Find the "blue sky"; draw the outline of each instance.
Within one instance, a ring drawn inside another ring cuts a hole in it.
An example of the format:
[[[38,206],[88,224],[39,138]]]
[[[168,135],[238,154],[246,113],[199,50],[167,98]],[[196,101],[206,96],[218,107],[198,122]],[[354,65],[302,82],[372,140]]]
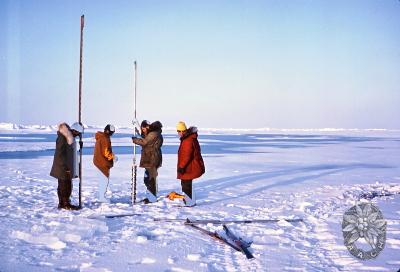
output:
[[[138,61],[138,104],[137,111],[139,119],[159,120],[166,126],[173,126],[179,119],[200,127],[249,128],[267,127],[284,128],[400,128],[400,0],[375,1],[126,1],[36,1],[0,0],[0,101],[0,122],[31,124],[55,124],[61,121],[74,122],[78,117],[78,91],[80,16],[85,14],[83,69],[83,107],[82,118],[84,123],[102,125],[109,123],[129,125],[133,117],[133,62]]]

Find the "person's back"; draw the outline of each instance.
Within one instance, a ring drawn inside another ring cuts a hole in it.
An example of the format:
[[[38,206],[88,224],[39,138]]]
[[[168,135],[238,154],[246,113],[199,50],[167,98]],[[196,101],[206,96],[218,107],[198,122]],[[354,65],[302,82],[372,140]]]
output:
[[[115,127],[109,124],[104,128],[104,132],[98,131],[95,135],[96,142],[94,149],[93,162],[96,167],[101,171],[97,176],[98,184],[98,201],[107,203],[110,201],[106,198],[106,194],[110,178],[110,169],[114,166],[114,162],[117,161],[117,157],[115,155],[112,151],[111,141],[111,137],[115,131]]]
[[[154,121],[150,126],[149,130],[150,130],[149,134],[153,134],[150,136],[154,139],[152,144],[153,152],[153,159],[154,167],[158,168],[162,166],[162,153],[161,148],[163,144],[162,128],[162,124],[158,121]]]
[[[103,132],[99,131],[95,134],[96,143],[95,144],[93,160],[94,165],[107,177],[109,177],[110,172],[110,168],[114,167],[113,166],[113,160],[111,146],[111,141],[109,136]]]
[[[55,178],[64,180],[73,176],[67,177],[67,173],[71,173],[73,168],[73,158],[72,139],[72,135],[68,135],[70,134],[68,126],[65,124],[60,124],[57,132],[56,147],[54,156],[53,161],[52,169],[51,170],[50,175]]]

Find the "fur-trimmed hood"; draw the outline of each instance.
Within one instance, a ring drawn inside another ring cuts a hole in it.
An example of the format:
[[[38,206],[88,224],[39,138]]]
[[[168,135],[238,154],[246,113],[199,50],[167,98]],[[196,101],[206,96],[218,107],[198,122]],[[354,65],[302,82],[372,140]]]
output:
[[[196,138],[198,137],[198,133],[197,135],[198,130],[197,127],[191,126],[193,127],[189,127],[184,133],[180,139],[182,140],[190,136]]]
[[[74,138],[72,132],[70,130],[69,126],[65,123],[60,123],[58,127],[58,132],[66,138],[68,145],[70,145],[74,142]]]
[[[110,136],[104,132],[98,131],[97,131],[95,135],[95,139],[98,140],[102,138],[108,138],[109,140]]]
[[[162,127],[163,127],[161,122],[160,121],[156,121],[152,123],[151,122],[149,129],[149,131],[156,131],[161,133],[162,131]]]

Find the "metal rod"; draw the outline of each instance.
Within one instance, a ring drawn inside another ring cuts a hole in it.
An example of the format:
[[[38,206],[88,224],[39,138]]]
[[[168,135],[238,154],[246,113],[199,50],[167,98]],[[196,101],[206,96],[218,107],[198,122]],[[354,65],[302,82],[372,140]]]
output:
[[[132,204],[136,204],[136,198],[137,180],[137,174],[136,155],[136,145],[134,142],[134,152],[132,168]],[[136,104],[137,102],[137,63],[138,62],[134,61],[134,123],[136,122],[137,118],[136,112],[137,110]],[[134,135],[136,138],[136,128],[134,124]]]
[[[81,16],[80,41],[80,60],[79,81],[79,114],[78,121],[79,119],[79,124],[83,125],[81,116],[82,114],[81,108],[82,102],[82,69],[83,49],[83,37],[84,19],[84,15]],[[79,140],[80,149],[79,151],[80,155],[79,168],[79,208],[82,208],[82,151],[83,145],[82,136],[80,133]]]

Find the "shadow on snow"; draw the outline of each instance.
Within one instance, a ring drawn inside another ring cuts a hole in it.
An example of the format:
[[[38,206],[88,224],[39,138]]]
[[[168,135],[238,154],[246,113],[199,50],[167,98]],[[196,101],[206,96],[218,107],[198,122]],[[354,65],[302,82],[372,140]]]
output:
[[[246,184],[251,184],[261,180],[271,180],[269,183],[263,186],[250,186],[254,189],[247,191],[243,188],[240,189],[241,193],[235,196],[227,196],[224,194],[220,194],[225,197],[212,201],[200,203],[203,205],[207,205],[231,199],[246,197],[259,193],[272,188],[297,184],[320,178],[326,176],[356,169],[380,169],[395,168],[390,166],[378,164],[354,163],[352,164],[326,164],[304,167],[300,168],[286,169],[268,172],[269,171],[234,176],[207,180],[200,182],[196,185],[196,192],[199,199],[211,199],[209,195],[210,192],[221,192],[227,189],[231,189],[238,186],[246,186]],[[290,178],[281,181],[274,181],[275,178],[288,175],[302,175],[298,177]]]

